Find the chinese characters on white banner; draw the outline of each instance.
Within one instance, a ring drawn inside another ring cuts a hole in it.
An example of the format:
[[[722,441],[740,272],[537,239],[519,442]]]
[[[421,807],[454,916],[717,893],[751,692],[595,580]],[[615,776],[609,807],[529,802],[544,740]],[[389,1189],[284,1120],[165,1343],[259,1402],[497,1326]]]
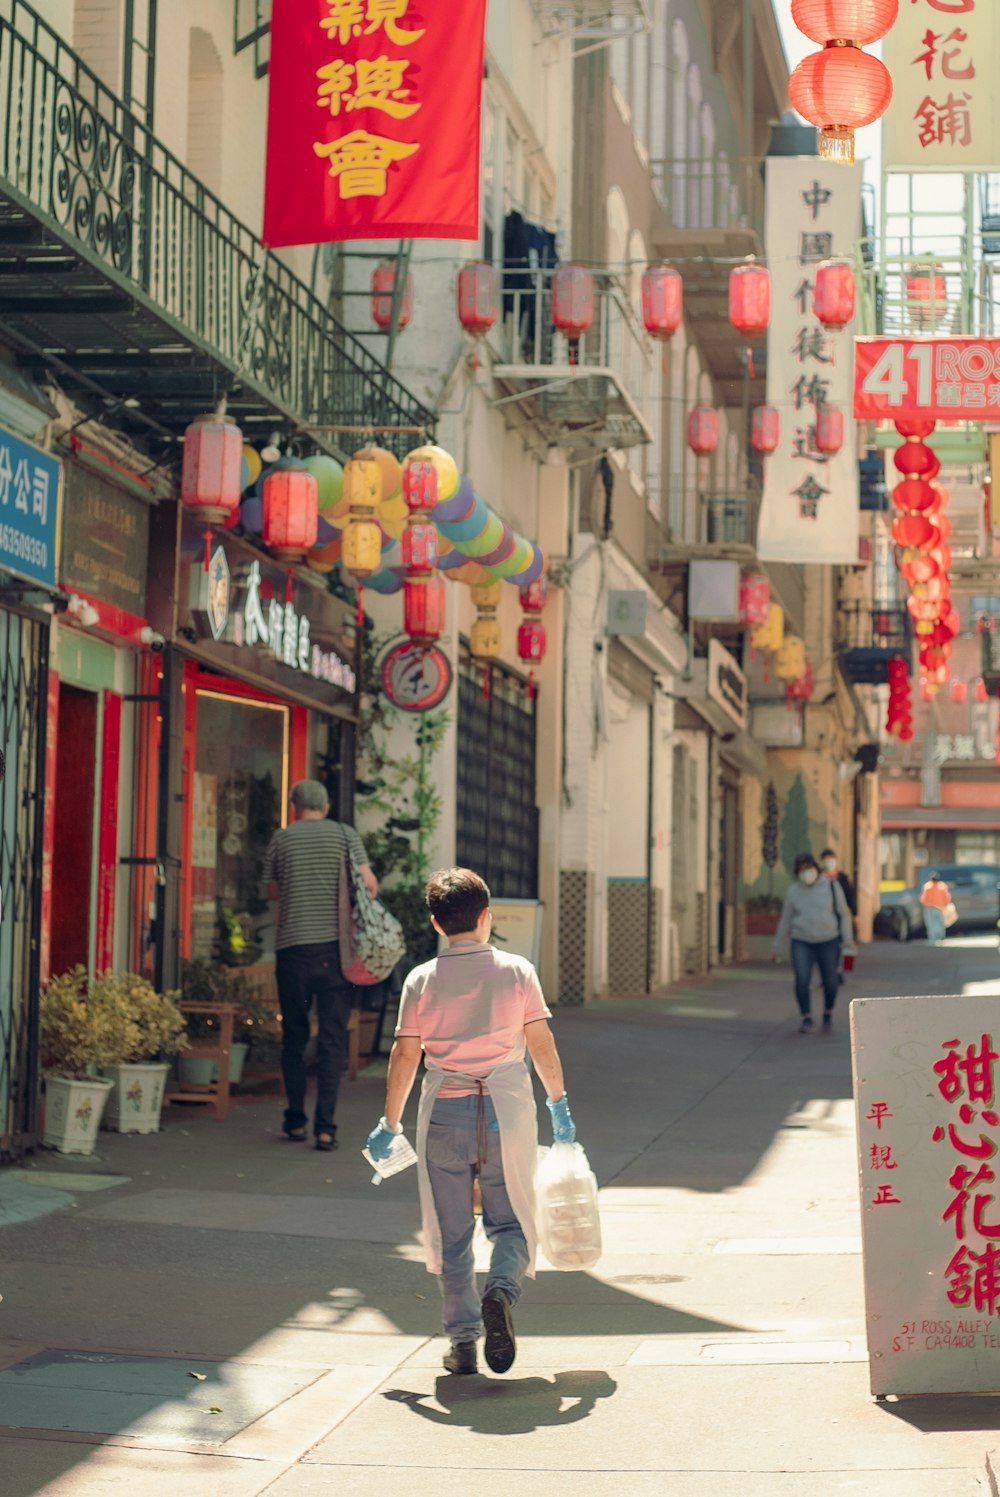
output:
[[[993,169],[1000,158],[1000,97],[992,77],[992,62],[1000,53],[1000,7],[995,0],[907,0],[884,44],[884,59],[893,76],[894,96],[885,118],[884,155],[886,169],[949,170]]]
[[[852,258],[860,230],[861,168],[824,162],[816,158],[770,158],[767,163],[767,243],[772,282],[772,318],[768,336],[767,399],[780,412],[781,432],[779,449],[766,460],[763,502],[759,521],[757,550],[761,559],[794,563],[855,564],[858,557],[858,476],[855,429],[851,417],[853,324],[837,333],[824,328],[812,311],[816,267],[830,257]],[[816,412],[824,405],[837,407],[844,415],[844,442],[837,454],[821,453],[816,446]]]

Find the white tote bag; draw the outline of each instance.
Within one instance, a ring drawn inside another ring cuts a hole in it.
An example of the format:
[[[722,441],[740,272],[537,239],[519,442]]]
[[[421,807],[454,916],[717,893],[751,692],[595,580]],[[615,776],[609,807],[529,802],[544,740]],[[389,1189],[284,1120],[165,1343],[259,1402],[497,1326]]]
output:
[[[536,1218],[541,1249],[553,1268],[568,1271],[590,1268],[600,1259],[602,1248],[597,1183],[582,1146],[576,1143],[540,1148],[536,1181],[537,1214]]]

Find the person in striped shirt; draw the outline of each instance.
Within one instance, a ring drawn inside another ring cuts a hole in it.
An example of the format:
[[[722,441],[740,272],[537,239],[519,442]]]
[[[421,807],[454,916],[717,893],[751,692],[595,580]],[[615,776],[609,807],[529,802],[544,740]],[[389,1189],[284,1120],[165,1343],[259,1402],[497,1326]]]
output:
[[[316,1148],[326,1152],[337,1147],[334,1117],[340,1082],[347,1055],[347,1031],[354,990],[343,978],[339,953],[339,892],[342,864],[349,850],[354,853],[369,891],[375,896],[379,888],[361,839],[353,828],[329,818],[329,799],[323,783],[306,779],[295,784],[290,795],[295,819],[273,836],[263,868],[269,898],[277,901],[276,974],[282,1021],[282,1068],[286,1097],[283,1131],[290,1140],[307,1139],[305,1050],[310,1036],[310,1008],[315,1000],[318,1026],[318,1067],[314,1133]]]

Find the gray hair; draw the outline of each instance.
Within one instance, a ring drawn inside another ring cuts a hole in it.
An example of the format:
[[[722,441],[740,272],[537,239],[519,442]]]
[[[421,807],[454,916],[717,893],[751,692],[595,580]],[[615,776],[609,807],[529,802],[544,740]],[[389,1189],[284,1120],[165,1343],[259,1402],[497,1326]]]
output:
[[[325,786],[317,780],[307,779],[296,783],[291,790],[291,800],[296,812],[300,814],[306,811],[326,811],[329,807],[329,797]]]

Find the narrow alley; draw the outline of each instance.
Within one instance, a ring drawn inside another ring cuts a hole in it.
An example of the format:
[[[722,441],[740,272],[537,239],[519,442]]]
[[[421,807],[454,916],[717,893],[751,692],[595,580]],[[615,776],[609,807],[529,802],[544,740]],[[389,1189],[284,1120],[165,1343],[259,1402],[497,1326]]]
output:
[[[340,1153],[325,1157],[280,1141],[278,1097],[243,1098],[225,1125],[174,1105],[159,1136],[101,1135],[97,1157],[76,1161],[50,1155],[0,1177],[0,1453],[4,1497],[164,1497],[183,1491],[197,1497],[373,1497],[389,1488],[456,1497],[477,1480],[513,1477],[521,1493],[566,1497],[581,1491],[679,1497],[959,1497],[989,1491],[988,1449],[999,1442],[1000,1401],[990,1398],[913,1399],[876,1405],[868,1393],[847,1003],[831,1037],[798,1035],[787,965],[725,970],[665,999],[602,1004],[555,1015],[580,1134],[601,1182],[605,1254],[593,1273],[565,1275],[543,1269],[518,1308],[519,1357],[509,1377],[450,1378],[441,1373],[437,1283],[422,1268],[415,1183],[406,1176],[373,1189],[359,1150],[380,1106],[384,1061],[344,1090]],[[867,948],[845,997],[996,991],[997,945],[987,937]]]

